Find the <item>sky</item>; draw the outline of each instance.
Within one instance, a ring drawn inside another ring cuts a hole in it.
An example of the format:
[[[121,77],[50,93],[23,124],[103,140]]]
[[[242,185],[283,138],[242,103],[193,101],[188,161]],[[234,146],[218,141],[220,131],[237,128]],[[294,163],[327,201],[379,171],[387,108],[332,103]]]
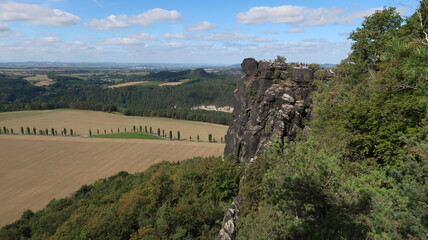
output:
[[[403,16],[411,14],[418,5],[418,0],[362,0],[334,1],[312,0],[297,1],[291,0],[247,0],[243,1],[231,0],[206,1],[202,0],[120,0],[0,0],[0,62],[46,61],[51,62],[110,62],[135,63],[237,64],[247,57],[253,57],[260,61],[274,59],[278,55],[285,56],[289,62],[338,63],[349,55],[351,42],[348,38],[348,34],[360,26],[365,17],[384,7],[396,7]]]

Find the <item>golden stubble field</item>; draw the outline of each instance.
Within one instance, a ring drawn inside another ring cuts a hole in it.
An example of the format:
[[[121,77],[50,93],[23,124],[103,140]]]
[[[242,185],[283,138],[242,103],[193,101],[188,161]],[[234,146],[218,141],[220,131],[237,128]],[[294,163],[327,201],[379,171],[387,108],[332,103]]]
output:
[[[99,179],[113,175],[120,171],[125,171],[132,173],[143,171],[153,164],[163,161],[179,161],[198,156],[206,156],[221,155],[225,144],[215,143],[161,140],[121,139],[104,139],[80,137],[0,135],[0,227],[19,218],[23,211],[29,209],[36,211],[42,208],[53,198],[61,198],[69,196],[84,184],[90,184]],[[135,124],[152,124],[152,127],[168,127],[179,130],[183,133],[192,134],[198,132],[224,134],[226,130],[226,126],[195,122],[155,118],[127,117],[119,115],[87,111],[63,110],[65,111],[41,111],[6,113],[0,113],[0,126],[14,127],[16,132],[21,125],[42,128],[52,124],[54,128],[72,127],[79,132],[93,126],[110,126],[123,127]]]
[[[162,118],[143,117],[133,116],[126,116],[119,114],[92,111],[78,110],[61,109],[59,110],[33,111],[25,111],[0,113],[0,127],[13,128],[16,133],[20,132],[20,127],[27,127],[39,129],[47,129],[55,128],[60,132],[63,128],[72,129],[79,135],[83,135],[87,136],[90,128],[94,134],[98,128],[102,134],[106,128],[108,134],[112,128],[115,133],[119,127],[122,133],[126,127],[129,132],[133,126],[151,126],[154,133],[159,128],[167,133],[171,130],[175,137],[178,130],[182,139],[187,139],[191,136],[194,141],[199,134],[201,141],[207,141],[210,132],[218,142],[225,135],[228,127],[222,125],[200,122]]]

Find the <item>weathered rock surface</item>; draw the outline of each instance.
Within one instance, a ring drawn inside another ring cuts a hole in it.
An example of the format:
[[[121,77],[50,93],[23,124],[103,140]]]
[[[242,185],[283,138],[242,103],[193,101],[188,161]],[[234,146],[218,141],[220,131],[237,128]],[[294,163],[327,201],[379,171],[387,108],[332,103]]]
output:
[[[311,101],[310,96],[314,88],[312,84],[314,77],[314,71],[306,68],[300,69],[290,67],[285,63],[275,63],[264,61],[257,62],[254,58],[246,58],[241,65],[244,73],[234,93],[234,101],[233,122],[231,123],[226,136],[226,146],[223,156],[236,155],[240,161],[251,160],[255,159],[259,152],[268,146],[272,138],[293,140],[296,136],[298,130],[304,127],[303,123],[305,119],[309,120],[311,114],[310,105]]]

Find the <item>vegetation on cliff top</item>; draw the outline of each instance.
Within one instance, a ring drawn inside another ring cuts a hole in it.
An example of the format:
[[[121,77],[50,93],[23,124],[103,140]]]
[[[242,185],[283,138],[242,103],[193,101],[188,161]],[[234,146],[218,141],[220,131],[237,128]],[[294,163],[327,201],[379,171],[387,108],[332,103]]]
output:
[[[328,82],[318,82],[313,105],[315,114],[309,130],[301,133],[298,141],[287,144],[283,149],[274,145],[249,168],[247,177],[241,190],[244,201],[238,225],[239,229],[238,239],[426,239],[428,233],[428,40],[425,35],[428,30],[428,1],[423,0],[419,9],[413,16],[403,21],[394,8],[386,8],[366,18],[361,28],[357,28],[350,36],[354,42],[350,56],[335,69],[336,77]]]

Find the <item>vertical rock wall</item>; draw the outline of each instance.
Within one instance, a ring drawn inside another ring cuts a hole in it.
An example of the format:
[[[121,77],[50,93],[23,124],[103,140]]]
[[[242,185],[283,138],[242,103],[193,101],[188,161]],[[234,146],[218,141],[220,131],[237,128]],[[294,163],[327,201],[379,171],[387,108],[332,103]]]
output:
[[[234,103],[233,120],[228,130],[226,137],[226,146],[224,152],[224,156],[233,155],[237,156],[240,161],[249,160],[253,160],[261,150],[267,147],[272,137],[279,139],[287,138],[293,141],[298,130],[304,127],[303,125],[304,119],[309,120],[311,114],[310,105],[310,95],[314,88],[312,84],[314,77],[314,71],[306,68],[293,68],[284,63],[276,63],[264,61],[257,62],[254,58],[246,58],[241,65],[244,74],[238,84],[237,88],[234,93]]]

